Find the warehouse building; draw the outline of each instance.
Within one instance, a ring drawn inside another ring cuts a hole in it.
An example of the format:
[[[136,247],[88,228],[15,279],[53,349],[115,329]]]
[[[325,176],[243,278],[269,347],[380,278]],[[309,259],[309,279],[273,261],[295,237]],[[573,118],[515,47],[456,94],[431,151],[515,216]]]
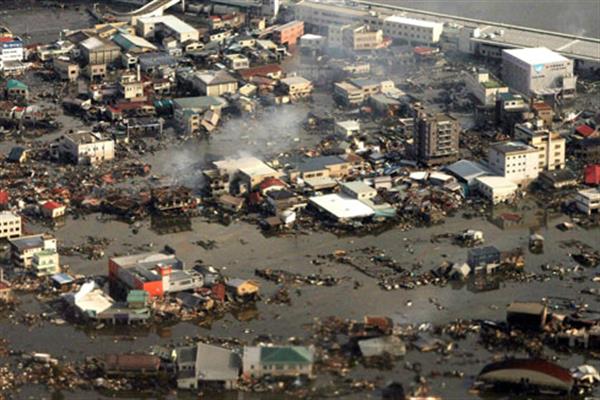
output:
[[[577,79],[573,72],[574,62],[561,55],[546,48],[541,47],[537,48],[531,48],[503,50],[502,55],[502,63],[503,79],[509,87],[527,96],[553,96],[560,93],[564,98],[571,98],[575,96]]]
[[[144,17],[137,19],[136,30],[137,34],[145,38],[154,37],[158,32],[166,36],[174,36],[180,44],[187,41],[199,41],[199,31],[195,28],[176,17],[172,15],[163,15],[161,16],[156,16]]]

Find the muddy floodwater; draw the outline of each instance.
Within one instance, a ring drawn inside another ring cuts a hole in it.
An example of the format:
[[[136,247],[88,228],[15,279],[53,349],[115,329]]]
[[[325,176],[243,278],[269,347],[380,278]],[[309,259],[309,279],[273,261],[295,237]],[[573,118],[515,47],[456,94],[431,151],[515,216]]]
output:
[[[600,308],[594,297],[580,294],[581,290],[590,286],[592,270],[584,270],[568,275],[563,279],[551,278],[544,282],[501,283],[498,289],[481,293],[475,292],[467,284],[442,287],[426,286],[410,290],[384,291],[374,281],[346,265],[329,262],[316,266],[310,262],[318,256],[331,254],[335,251],[376,246],[387,255],[408,265],[419,263],[424,271],[436,266],[445,260],[465,260],[467,250],[447,242],[431,243],[431,235],[461,231],[467,228],[483,230],[487,243],[502,249],[526,248],[531,225],[502,230],[484,218],[466,220],[460,217],[449,218],[443,225],[404,232],[392,229],[376,236],[358,236],[338,237],[329,233],[314,233],[295,236],[266,238],[256,227],[239,221],[226,226],[193,220],[193,231],[159,236],[151,230],[149,222],[138,225],[135,233],[130,225],[115,221],[100,223],[94,214],[83,219],[72,220],[54,233],[65,244],[83,242],[86,236],[110,237],[112,241],[106,252],[107,256],[143,248],[157,250],[168,244],[176,249],[178,256],[190,265],[199,260],[222,268],[224,273],[243,278],[254,278],[254,269],[267,267],[283,269],[304,274],[320,272],[343,278],[339,285],[331,287],[307,286],[292,292],[292,305],[269,305],[259,302],[255,308],[214,321],[207,327],[185,322],[170,326],[156,326],[149,328],[82,329],[67,325],[56,326],[49,323],[31,327],[16,323],[6,316],[0,320],[0,330],[14,350],[47,352],[57,356],[78,360],[90,355],[101,355],[109,349],[113,352],[144,351],[157,344],[176,344],[191,336],[233,337],[248,340],[265,333],[286,340],[290,337],[308,337],[308,327],[315,319],[331,316],[360,319],[366,314],[391,316],[398,323],[429,323],[441,324],[458,318],[502,320],[505,315],[505,306],[513,300],[536,301],[546,299],[559,310],[565,310],[565,299],[582,300],[590,304],[590,316]],[[468,340],[459,342],[459,349],[448,359],[441,359],[439,355],[412,351],[390,371],[356,368],[351,371],[351,376],[369,378],[377,377],[383,381],[398,380],[410,387],[412,375],[403,369],[404,361],[421,362],[424,372],[459,370],[465,372],[465,378],[440,378],[431,380],[432,389],[450,399],[469,398],[469,383],[493,355]],[[532,221],[547,241],[544,254],[526,254],[526,271],[541,274],[543,264],[571,266],[575,265],[563,243],[578,240],[596,249],[600,248],[599,230],[588,231],[578,228],[564,233],[554,226],[564,218],[545,217],[541,209],[538,216],[532,211]],[[78,257],[63,257],[74,273],[95,275],[107,273],[107,258],[96,261],[84,260]],[[18,309],[33,313],[43,311],[47,308],[32,297],[25,297]],[[558,358],[567,366],[594,361],[575,355],[559,354]],[[226,395],[217,398],[271,399],[281,397],[245,394],[241,397]],[[277,285],[261,280],[261,287],[265,297],[275,292]],[[216,248],[207,251],[194,242],[208,239],[216,240]],[[354,398],[378,398],[377,393],[366,392]],[[79,398],[79,393],[62,393],[67,398]],[[431,298],[444,307],[440,310],[432,303]],[[360,287],[355,288],[354,281],[361,282]],[[580,275],[584,278],[580,281],[573,280]],[[509,348],[504,354],[512,354]]]
[[[599,297],[584,289],[599,287],[592,279],[598,270],[578,266],[571,256],[574,242],[600,251],[600,230],[577,227],[564,232],[556,227],[568,217],[550,212],[526,197],[516,208],[496,209],[495,216],[505,211],[524,214],[523,223],[503,230],[487,216],[466,219],[460,211],[440,225],[406,231],[391,228],[380,233],[367,235],[351,232],[341,237],[329,232],[301,231],[279,237],[266,237],[255,224],[237,220],[226,226],[197,217],[191,220],[192,231],[162,235],[154,231],[150,219],[132,224],[109,219],[105,215],[68,216],[65,224],[53,231],[62,247],[83,244],[89,237],[106,238],[110,241],[103,257],[94,261],[78,256],[61,256],[61,264],[68,265],[72,273],[94,276],[107,275],[109,256],[160,250],[169,245],[189,268],[200,262],[218,267],[226,276],[258,280],[264,300],[275,294],[280,286],[255,276],[255,269],[273,268],[300,274],[326,274],[341,279],[336,286],[294,286],[289,289],[292,304],[268,304],[264,301],[213,320],[137,327],[103,327],[51,323],[52,317],[60,317],[55,308],[30,295],[20,296],[15,310],[0,314],[0,335],[14,351],[48,353],[63,360],[81,361],[90,356],[100,356],[108,353],[147,352],[155,345],[172,346],[188,343],[196,337],[235,338],[247,344],[262,334],[284,344],[292,337],[309,344],[313,323],[331,316],[360,320],[366,315],[390,316],[397,324],[444,324],[459,319],[504,321],[506,316],[506,306],[513,301],[546,301],[553,311],[567,314],[574,311],[574,304],[587,304],[582,316],[597,319],[600,313]],[[244,155],[267,157],[292,149],[309,148],[323,138],[304,132],[301,126],[310,110],[334,108],[330,94],[317,90],[312,103],[265,111],[250,119],[226,119],[212,140],[175,141],[171,126],[165,132],[171,143],[164,149],[139,155],[141,160],[152,165],[152,178],[135,178],[136,184],[184,184],[197,188],[201,182],[200,169],[211,160]],[[434,240],[433,236],[458,233],[467,229],[482,230],[487,244],[502,250],[524,249],[525,273],[535,275],[537,279],[499,280],[484,290],[470,282],[418,286],[413,289],[383,290],[376,280],[347,265],[326,256],[345,250],[351,257],[360,257],[362,249],[375,247],[379,253],[418,273],[428,271],[445,262],[465,262],[468,250],[446,239]],[[434,352],[424,353],[412,348],[389,369],[369,368],[359,364],[350,370],[348,377],[376,382],[380,388],[392,381],[401,382],[408,391],[417,386],[414,373],[406,365],[420,364],[432,393],[451,400],[484,398],[470,389],[479,371],[495,357],[527,355],[507,348],[488,351],[478,340],[477,334],[457,342],[450,356]],[[386,0],[391,3],[493,20],[600,37],[598,18],[600,2],[586,0],[570,2],[517,1],[503,2],[473,1],[419,2]],[[84,7],[69,7],[63,10],[35,8],[0,13],[0,24],[6,24],[30,43],[56,40],[61,29],[75,29],[90,26],[93,22]],[[53,393],[41,384],[19,388],[14,398],[79,399],[114,398],[108,393],[81,391]],[[587,358],[585,353],[557,353],[545,347],[542,355],[566,367],[588,364],[599,366],[597,359]],[[227,392],[210,394],[205,398],[219,400],[271,400],[286,398],[283,394]],[[338,399],[381,399],[380,390],[336,393]],[[533,254],[527,250],[529,237],[534,230],[545,237],[544,253]],[[334,385],[334,377],[322,372],[313,384],[316,388]],[[60,115],[65,130],[79,128],[81,123],[74,118]],[[51,315],[31,325],[23,323],[19,315]],[[29,232],[42,232],[48,228],[27,222],[24,228]],[[198,398],[189,392],[163,396],[184,399]],[[547,267],[561,266],[565,272],[560,276],[549,271]],[[197,243],[214,240],[215,247],[208,250]],[[137,393],[119,393],[119,398],[141,398]],[[486,395],[486,399],[515,399],[519,397]],[[15,143],[0,143],[3,154]],[[9,266],[8,254],[3,253],[1,263]],[[0,354],[0,366],[6,361]]]

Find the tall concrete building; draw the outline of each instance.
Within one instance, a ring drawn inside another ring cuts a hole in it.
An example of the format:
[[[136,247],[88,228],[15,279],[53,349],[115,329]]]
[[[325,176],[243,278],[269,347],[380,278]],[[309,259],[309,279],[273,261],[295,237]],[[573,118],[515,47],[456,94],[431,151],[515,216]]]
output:
[[[423,109],[418,109],[415,117],[414,132],[414,151],[418,160],[428,165],[436,165],[456,161],[459,154],[459,148],[460,124],[458,120],[449,115],[440,113],[436,114],[426,113]]]
[[[574,97],[576,89],[576,78],[573,73],[573,61],[561,55],[546,48],[541,47],[537,48],[531,48],[503,50],[502,55],[503,62],[502,67],[504,81],[510,88],[520,92],[527,96],[553,96],[560,93],[564,98]]]
[[[493,171],[516,184],[520,186],[527,186],[529,183],[537,178],[540,170],[540,151],[534,147],[519,141],[508,141],[506,142],[500,142],[490,145],[488,152],[488,162]]]
[[[541,120],[538,120],[538,126],[535,126],[530,123],[519,124],[515,125],[515,138],[522,141],[539,150],[539,156],[538,168],[540,171],[545,170],[565,169],[566,140],[561,137],[559,133],[550,131],[545,129],[541,129]]]

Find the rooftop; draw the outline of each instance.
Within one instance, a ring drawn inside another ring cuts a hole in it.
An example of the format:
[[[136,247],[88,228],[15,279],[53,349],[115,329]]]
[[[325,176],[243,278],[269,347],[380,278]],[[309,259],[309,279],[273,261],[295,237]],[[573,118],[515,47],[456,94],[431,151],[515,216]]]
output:
[[[534,152],[539,151],[533,147],[521,142],[515,141],[509,141],[507,142],[500,142],[492,144],[490,147],[497,151],[504,154],[513,153],[530,152]]]
[[[311,197],[310,202],[339,219],[345,219],[362,218],[372,216],[375,212],[373,210],[362,202],[345,196],[333,193],[321,196]]]
[[[385,22],[401,24],[407,25],[416,26],[427,28],[435,28],[439,27],[439,28],[443,27],[443,24],[439,22],[429,21],[424,20],[420,19],[410,18],[399,16],[394,15],[389,17],[385,19]]]
[[[290,363],[313,363],[313,355],[310,348],[301,346],[287,346],[285,347],[262,347],[260,355],[262,363],[266,363],[270,364],[277,363],[285,364]]]
[[[197,345],[196,366],[196,375],[199,379],[207,381],[218,381],[237,380],[241,366],[241,360],[238,354],[230,350],[217,346],[201,343]]]
[[[534,48],[526,48],[520,49],[504,50],[503,52],[516,58],[528,64],[543,64],[561,62],[568,61],[568,59],[561,55],[544,47],[536,47]]]
[[[142,17],[137,19],[143,23],[148,23],[152,24],[161,23],[168,27],[170,29],[178,33],[186,33],[190,32],[197,31],[194,27],[190,25],[176,17],[172,15],[164,15],[160,16]]]
[[[81,131],[79,132],[66,134],[64,135],[74,142],[78,144],[89,144],[98,142],[103,141],[110,141],[113,139],[104,138],[99,134],[87,131]]]
[[[325,169],[329,166],[341,164],[348,162],[335,154],[330,156],[322,156],[316,157],[306,158],[297,164],[296,168],[301,172],[308,172],[321,170]]]
[[[42,248],[44,245],[44,234],[39,234],[37,235],[23,236],[19,238],[9,239],[9,243],[20,251],[27,250],[25,249]]]

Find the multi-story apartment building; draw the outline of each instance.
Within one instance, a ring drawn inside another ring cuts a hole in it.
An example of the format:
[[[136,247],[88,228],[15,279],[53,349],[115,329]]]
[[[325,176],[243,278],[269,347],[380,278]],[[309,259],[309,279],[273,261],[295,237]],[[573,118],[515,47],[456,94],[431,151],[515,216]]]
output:
[[[460,122],[452,116],[445,114],[434,114],[426,113],[423,109],[418,109],[415,117],[414,130],[414,142],[413,144],[416,158],[423,163],[430,165],[452,162],[458,160],[459,150]]]
[[[515,127],[515,138],[524,142],[539,150],[539,161],[538,166],[540,170],[546,170],[563,169],[565,165],[566,140],[561,137],[559,133],[543,129],[536,129],[529,123],[517,124]]]
[[[0,214],[0,239],[5,238],[13,238],[21,236],[22,222],[21,216],[17,215],[10,211],[2,211]]]

